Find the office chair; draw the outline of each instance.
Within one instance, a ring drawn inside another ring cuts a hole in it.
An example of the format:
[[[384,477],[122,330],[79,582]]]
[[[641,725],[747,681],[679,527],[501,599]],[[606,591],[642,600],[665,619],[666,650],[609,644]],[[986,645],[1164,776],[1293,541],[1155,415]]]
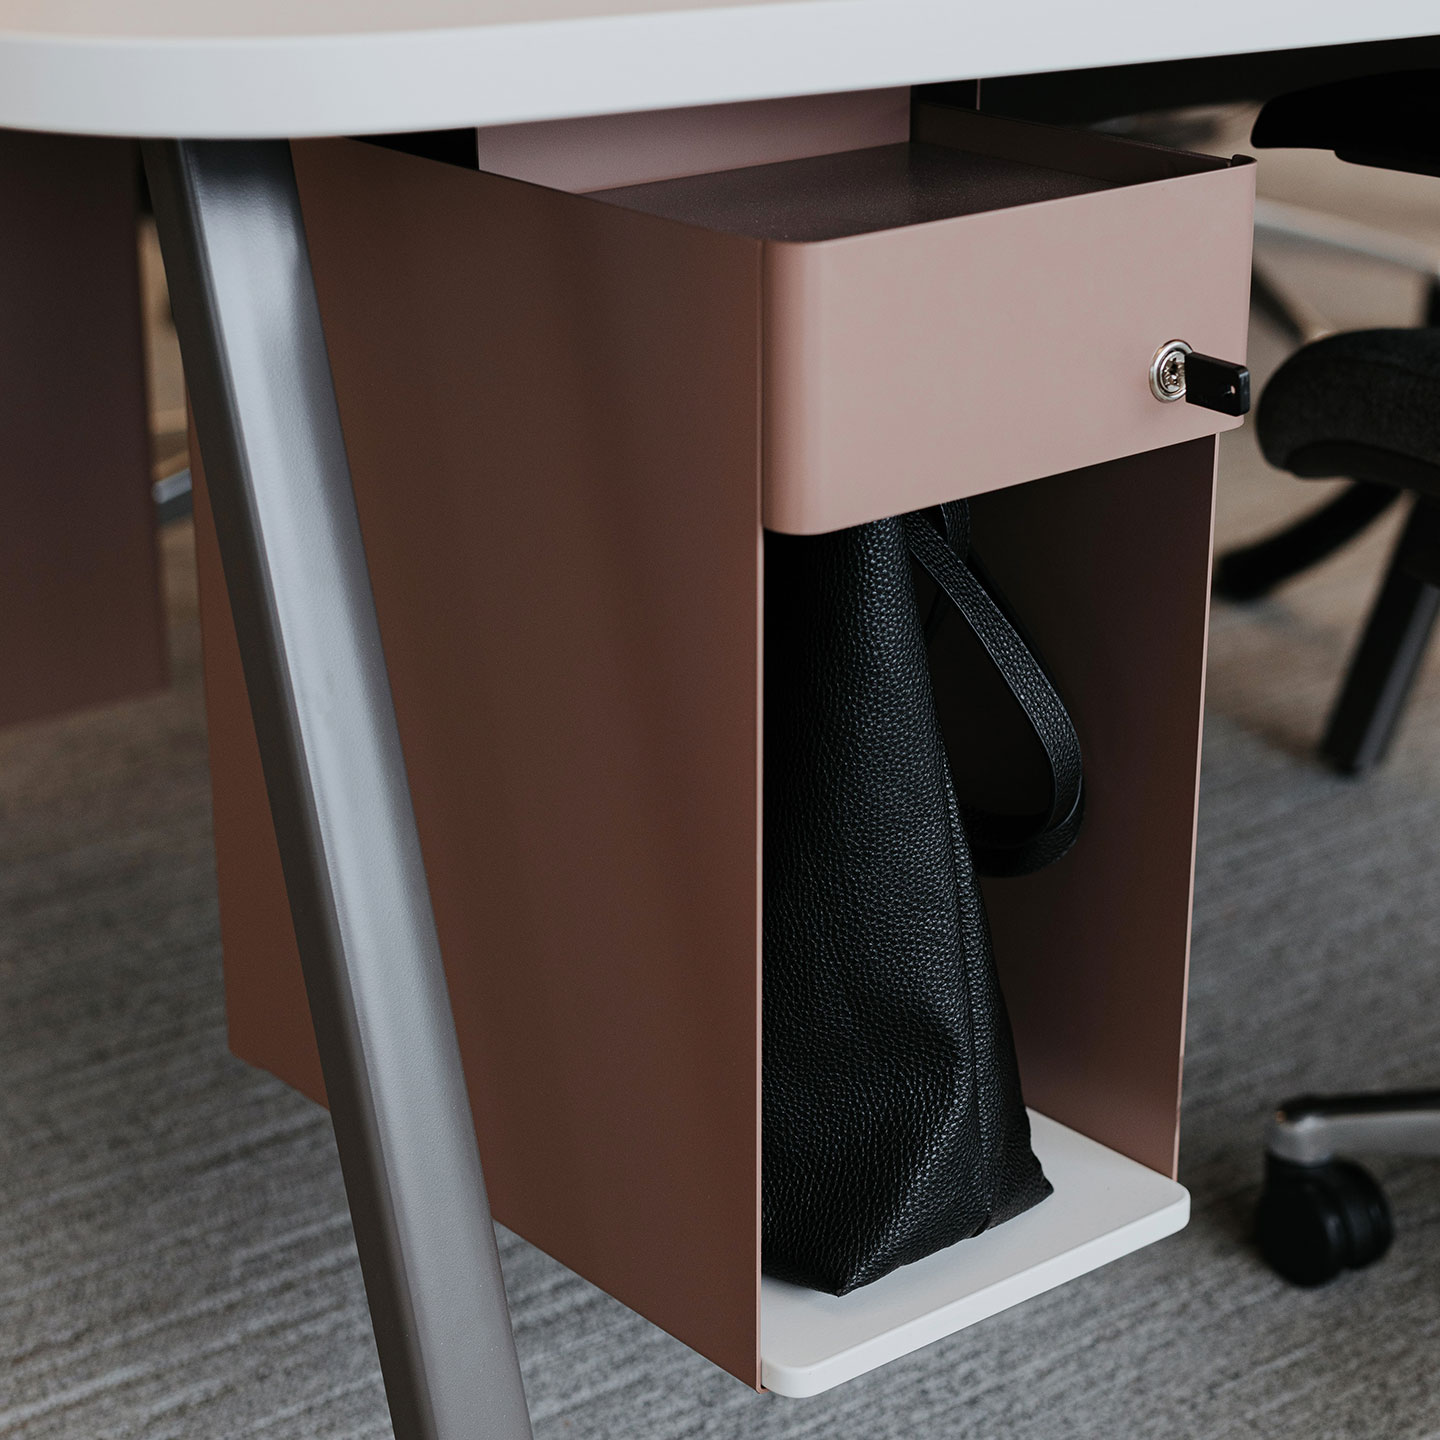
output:
[[[1331,712],[1319,749],[1320,756],[1343,774],[1359,774],[1382,758],[1396,727],[1413,672],[1405,667],[1422,655],[1425,635],[1396,655],[1394,616],[1405,614],[1406,578],[1392,555],[1395,584],[1383,589]],[[1240,604],[1260,599],[1357,538],[1403,497],[1398,488],[1352,479],[1336,497],[1271,535],[1217,557],[1213,589],[1217,596]],[[1268,236],[1308,248],[1347,253],[1422,276],[1425,283],[1420,325],[1440,326],[1440,246],[1425,245],[1361,224],[1261,198],[1256,200],[1255,240]],[[1334,327],[1294,295],[1274,283],[1268,269],[1257,257],[1252,274],[1251,306],[1297,347],[1332,333]]]
[[[1440,604],[1440,327],[1339,333],[1303,346],[1277,371],[1262,396],[1257,416],[1258,439],[1268,461],[1302,478],[1345,477],[1372,490],[1346,491],[1335,504],[1369,505],[1406,493],[1413,505],[1327,737],[1330,757],[1356,770],[1381,756],[1414,678]],[[1392,1222],[1384,1194],[1373,1177],[1347,1157],[1363,1152],[1440,1156],[1440,1089],[1386,1094],[1301,1097],[1281,1105],[1267,1129],[1265,1183],[1257,1214],[1257,1235],[1263,1256],[1285,1279],[1313,1286],[1379,1259],[1392,1242]],[[1440,177],[1440,71],[1414,71],[1329,84],[1279,97],[1263,107],[1251,136],[1256,147],[1322,147],[1351,162]]]
[[[1260,420],[1261,445],[1271,463],[1308,478],[1348,476],[1350,484],[1333,499],[1276,534],[1218,558],[1214,582],[1216,596],[1241,602],[1258,599],[1351,541],[1408,493],[1424,496],[1424,487],[1399,478],[1368,479],[1362,467],[1376,463],[1374,453],[1357,462],[1324,449],[1300,455],[1308,432],[1292,430],[1307,392],[1322,406],[1327,385],[1346,390],[1348,403],[1372,410],[1379,425],[1386,401],[1400,390],[1359,381],[1359,371],[1390,364],[1370,343],[1407,332],[1388,330],[1337,336],[1334,351],[1308,345],[1275,376],[1272,423]],[[1419,668],[1440,604],[1440,594],[1417,570],[1416,555],[1435,522],[1416,505],[1399,541],[1320,742],[1319,755],[1341,773],[1360,774],[1381,760],[1389,748]],[[1434,159],[1418,158],[1413,134],[1403,135],[1403,148],[1373,149],[1416,123],[1435,72],[1421,71],[1342,82],[1282,97],[1263,108],[1252,135],[1254,145],[1335,149],[1344,158],[1389,168],[1437,174]],[[1257,203],[1257,228],[1355,252],[1428,275],[1421,328],[1440,327],[1440,282],[1434,250],[1339,221],[1316,229],[1317,217],[1304,214],[1262,201]],[[1303,322],[1257,267],[1253,301],[1295,340],[1307,339]],[[1402,342],[1402,367],[1413,369],[1426,341]],[[1341,376],[1347,366],[1356,367],[1354,386]],[[1385,107],[1368,117],[1359,113],[1371,105]]]

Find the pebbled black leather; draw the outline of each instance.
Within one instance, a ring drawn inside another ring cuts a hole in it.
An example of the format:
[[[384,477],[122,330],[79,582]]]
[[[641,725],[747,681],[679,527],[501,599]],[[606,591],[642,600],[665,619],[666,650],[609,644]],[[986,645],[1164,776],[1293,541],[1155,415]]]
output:
[[[1068,716],[1034,657],[963,561],[965,515],[947,509],[944,538],[926,516],[898,517],[823,536],[766,535],[763,1126],[762,1228],[764,1268],[776,1277],[840,1295],[1025,1211],[1051,1192],[1032,1150],[1009,1023],[996,975],[985,912],[938,725],[911,568],[911,549],[978,630],[1002,626],[985,644],[1041,735],[1056,775],[1055,798],[1037,841],[1079,825],[1079,750]]]
[[[947,601],[976,634],[1039,741],[1049,769],[1051,802],[1045,814],[1036,817],[991,815],[961,802],[961,813],[976,870],[985,875],[1014,876],[1031,873],[1059,860],[1077,839],[1084,812],[1083,765],[1075,727],[1047,672],[969,555],[970,531],[967,503],[955,502],[939,507],[940,529],[921,511],[901,517],[910,553],[938,586],[935,607],[925,620],[927,637],[941,617]]]

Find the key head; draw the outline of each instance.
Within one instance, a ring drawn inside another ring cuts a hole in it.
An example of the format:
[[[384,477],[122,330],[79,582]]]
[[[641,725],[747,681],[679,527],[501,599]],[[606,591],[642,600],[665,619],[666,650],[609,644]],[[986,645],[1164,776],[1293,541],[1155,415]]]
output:
[[[1193,352],[1185,356],[1185,401],[1226,415],[1242,416],[1250,410],[1250,373],[1246,366]]]

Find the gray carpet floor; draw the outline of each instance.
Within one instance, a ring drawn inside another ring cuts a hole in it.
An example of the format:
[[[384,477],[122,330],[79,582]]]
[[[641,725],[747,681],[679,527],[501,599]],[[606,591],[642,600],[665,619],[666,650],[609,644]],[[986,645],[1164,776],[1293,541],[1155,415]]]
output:
[[[1314,1293],[1294,1293],[1269,1275],[1246,1243],[1266,1108],[1297,1089],[1440,1083],[1440,667],[1432,663],[1391,764],[1363,785],[1336,779],[1314,765],[1309,751],[1385,551],[1384,533],[1253,610],[1218,609],[1213,626],[1181,1177],[1194,1194],[1194,1220],[1183,1234],[810,1402],[755,1395],[516,1238],[502,1236],[507,1283],[539,1438],[853,1440],[919,1436],[979,1440],[1227,1440],[1231,1437],[1416,1437],[1440,1435],[1440,1165],[1379,1164],[1398,1217],[1398,1242],[1382,1266]],[[390,1434],[328,1121],[317,1108],[226,1054],[192,575],[184,526],[166,532],[177,678],[168,694],[0,735],[0,1436],[38,1440],[384,1436]],[[1264,471],[1246,431],[1224,442],[1221,536],[1247,536],[1314,501],[1320,493]],[[1301,255],[1287,272],[1329,300],[1340,324],[1407,318],[1413,285],[1347,265],[1341,286]],[[1261,332],[1252,358],[1262,374],[1282,352]]]

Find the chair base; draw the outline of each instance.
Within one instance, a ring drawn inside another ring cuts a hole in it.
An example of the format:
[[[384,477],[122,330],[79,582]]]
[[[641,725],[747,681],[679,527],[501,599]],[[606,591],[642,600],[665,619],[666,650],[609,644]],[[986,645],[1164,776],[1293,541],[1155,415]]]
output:
[[[1387,1252],[1393,1238],[1393,1221],[1382,1189],[1371,1174],[1345,1156],[1355,1153],[1406,1154],[1440,1158],[1440,1089],[1338,1096],[1304,1096],[1285,1102],[1271,1119],[1266,1138],[1266,1177],[1256,1215],[1256,1237],[1264,1259],[1280,1276],[1306,1288],[1328,1282],[1345,1270],[1370,1266]]]
[[[1388,751],[1420,669],[1440,608],[1440,501],[1417,496],[1330,715],[1318,752],[1323,760],[1342,774],[1360,775],[1381,761]],[[1286,530],[1253,545],[1226,554],[1217,563],[1213,587],[1215,595],[1240,602],[1258,599],[1349,542],[1401,497],[1402,491],[1386,485],[1357,480],[1332,500]]]
[[[1341,773],[1359,775],[1380,761],[1387,753],[1417,677],[1440,607],[1440,505],[1418,498],[1400,538],[1319,747],[1320,756]]]
[[[1290,579],[1316,565],[1355,538],[1401,497],[1395,488],[1363,481],[1354,481],[1336,497],[1288,527],[1253,544],[1227,552],[1216,561],[1213,589],[1216,596],[1236,602],[1250,602],[1264,597]]]

